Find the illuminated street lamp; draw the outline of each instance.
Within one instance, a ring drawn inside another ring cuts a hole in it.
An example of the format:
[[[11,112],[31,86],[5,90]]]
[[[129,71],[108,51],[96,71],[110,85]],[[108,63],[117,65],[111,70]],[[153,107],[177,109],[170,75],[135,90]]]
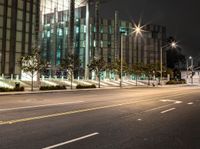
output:
[[[134,24],[134,25],[133,29],[132,27],[133,31],[132,33],[137,35],[135,36],[139,36],[138,35],[142,36],[142,32],[144,31],[143,28],[145,26],[141,26],[139,22],[138,26],[137,24]]]
[[[169,44],[165,45],[160,48],[160,74],[161,72],[160,76],[160,80],[162,83],[162,79],[163,67],[163,48],[171,47],[171,48],[175,49],[177,47],[177,43],[173,41],[174,42],[172,42]]]
[[[138,42],[139,38],[138,39],[139,35],[141,37],[144,35],[142,33],[144,32],[143,28],[145,27],[140,25],[142,24],[138,23],[140,24],[134,24],[133,33],[134,35],[135,33],[136,41],[136,48],[137,52],[136,50],[137,57],[136,55],[137,62],[138,64],[138,60],[139,54],[138,56],[139,52],[139,48],[138,46],[139,44],[139,40]]]

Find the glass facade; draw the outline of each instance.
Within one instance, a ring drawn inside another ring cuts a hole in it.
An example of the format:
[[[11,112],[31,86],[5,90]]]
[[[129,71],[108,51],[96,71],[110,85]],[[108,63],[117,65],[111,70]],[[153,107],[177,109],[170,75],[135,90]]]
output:
[[[145,31],[142,37],[138,37],[131,35],[132,31],[132,23],[128,21],[119,21],[119,27],[117,31],[119,35],[121,31],[126,33],[124,35],[123,58],[130,67],[134,64],[140,63],[149,64],[155,64],[160,62],[160,46],[162,46],[162,41],[164,41],[166,37],[166,30],[164,27],[156,25],[149,25],[145,26],[146,33]],[[44,22],[47,22],[42,25],[43,28],[41,49],[42,51],[42,58],[51,63],[51,64],[54,69],[53,71],[59,71],[59,67],[61,60],[65,57],[68,52],[67,38],[68,36],[68,26],[67,11],[55,11],[54,13],[46,14],[44,16]],[[95,20],[92,16],[90,19],[90,39],[89,62],[95,57],[103,56],[106,62],[109,63],[114,62],[115,60],[120,58],[120,48],[116,49],[115,46],[115,20],[99,18],[99,34],[97,31],[95,23]],[[75,53],[79,55],[82,63],[81,67],[84,69],[85,60],[86,42],[86,23],[84,11],[83,7],[75,9],[75,13],[74,38],[74,45]],[[120,43],[120,39],[118,39],[118,47],[121,47]],[[98,41],[95,39],[98,33]],[[67,19],[63,21],[63,17]],[[64,13],[67,16],[63,16]],[[55,17],[58,16],[58,18]],[[54,21],[51,20],[54,19]]]
[[[59,72],[59,67],[61,62],[70,51],[69,45],[70,31],[70,0],[1,0],[0,5],[0,74],[10,75],[11,74],[20,74],[18,61],[22,55],[30,54],[33,46],[39,45],[41,52],[41,58],[50,64],[51,68],[49,68],[48,75],[55,75],[56,72]],[[120,58],[120,33],[121,31],[125,32],[123,43],[123,58],[130,67],[134,64],[141,63],[148,64],[152,63],[152,64],[160,62],[160,48],[162,45],[162,41],[166,41],[166,31],[165,27],[154,25],[148,25],[143,29],[146,30],[142,37],[136,37],[130,33],[132,33],[132,22],[126,21],[118,20],[116,24],[116,19],[109,19],[99,18],[98,22],[99,29],[96,24],[97,19],[90,13],[90,35],[89,62],[95,57],[103,56],[107,63],[111,63]],[[87,28],[86,25],[86,17],[85,0],[75,0],[74,20],[73,33],[72,39],[74,52],[79,55],[81,62],[81,69],[84,71],[87,64],[86,61],[86,33]],[[79,73],[83,76],[85,74]],[[165,53],[163,58],[165,59]]]
[[[37,34],[36,29],[39,24],[38,20],[39,16],[38,10],[40,2],[39,0],[1,0],[0,3],[0,67],[0,74],[10,75],[11,74],[20,74],[21,70],[19,68],[19,61],[21,56],[26,54],[30,54],[32,46],[34,46],[37,38],[36,39]]]

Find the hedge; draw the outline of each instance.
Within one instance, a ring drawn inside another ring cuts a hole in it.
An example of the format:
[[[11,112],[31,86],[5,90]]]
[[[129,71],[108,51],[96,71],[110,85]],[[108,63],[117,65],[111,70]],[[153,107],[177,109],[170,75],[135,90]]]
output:
[[[90,85],[86,85],[78,84],[76,87],[76,89],[83,89],[92,88],[96,88],[96,85],[94,84]]]
[[[20,91],[24,91],[24,87],[20,87],[10,88],[0,87],[0,92],[11,92]]]
[[[40,90],[62,90],[66,89],[66,86],[62,86],[56,85],[58,86],[42,86],[41,85]]]

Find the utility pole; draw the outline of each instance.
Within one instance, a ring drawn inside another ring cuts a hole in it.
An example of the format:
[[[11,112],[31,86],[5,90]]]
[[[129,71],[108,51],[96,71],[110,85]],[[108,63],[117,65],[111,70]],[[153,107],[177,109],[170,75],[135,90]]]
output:
[[[123,33],[121,33],[121,48],[120,53],[121,51],[120,58],[121,58],[120,63],[120,72],[121,70],[120,75],[120,88],[122,88],[123,79],[122,81],[123,74],[122,76],[123,70]]]
[[[89,78],[89,68],[88,70],[89,59],[90,43],[90,0],[88,0],[86,6],[86,45],[85,50],[86,48],[85,53],[85,80],[88,80]]]
[[[118,18],[119,14],[118,11],[115,11],[115,17],[114,32],[114,45],[115,43],[114,50],[114,57],[115,55],[114,59],[117,60],[119,57],[119,41],[118,43],[119,39],[119,16]]]
[[[101,53],[99,49],[99,7],[100,3],[99,0],[97,0],[95,3],[95,27],[96,31],[95,36],[96,46],[96,50],[94,52],[94,56],[99,56]]]
[[[69,30],[68,34],[69,32],[68,37],[68,54],[74,54],[74,22],[75,8],[75,0],[70,0],[69,3],[69,27],[68,32]]]

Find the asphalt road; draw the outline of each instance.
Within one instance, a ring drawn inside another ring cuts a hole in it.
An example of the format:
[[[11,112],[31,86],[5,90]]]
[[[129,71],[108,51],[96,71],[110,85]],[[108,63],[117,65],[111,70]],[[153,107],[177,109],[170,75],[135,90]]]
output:
[[[68,93],[56,93],[24,95],[0,96],[0,149],[89,149],[200,149],[200,88],[196,87],[164,87],[162,88],[108,89],[102,90],[67,92]]]

